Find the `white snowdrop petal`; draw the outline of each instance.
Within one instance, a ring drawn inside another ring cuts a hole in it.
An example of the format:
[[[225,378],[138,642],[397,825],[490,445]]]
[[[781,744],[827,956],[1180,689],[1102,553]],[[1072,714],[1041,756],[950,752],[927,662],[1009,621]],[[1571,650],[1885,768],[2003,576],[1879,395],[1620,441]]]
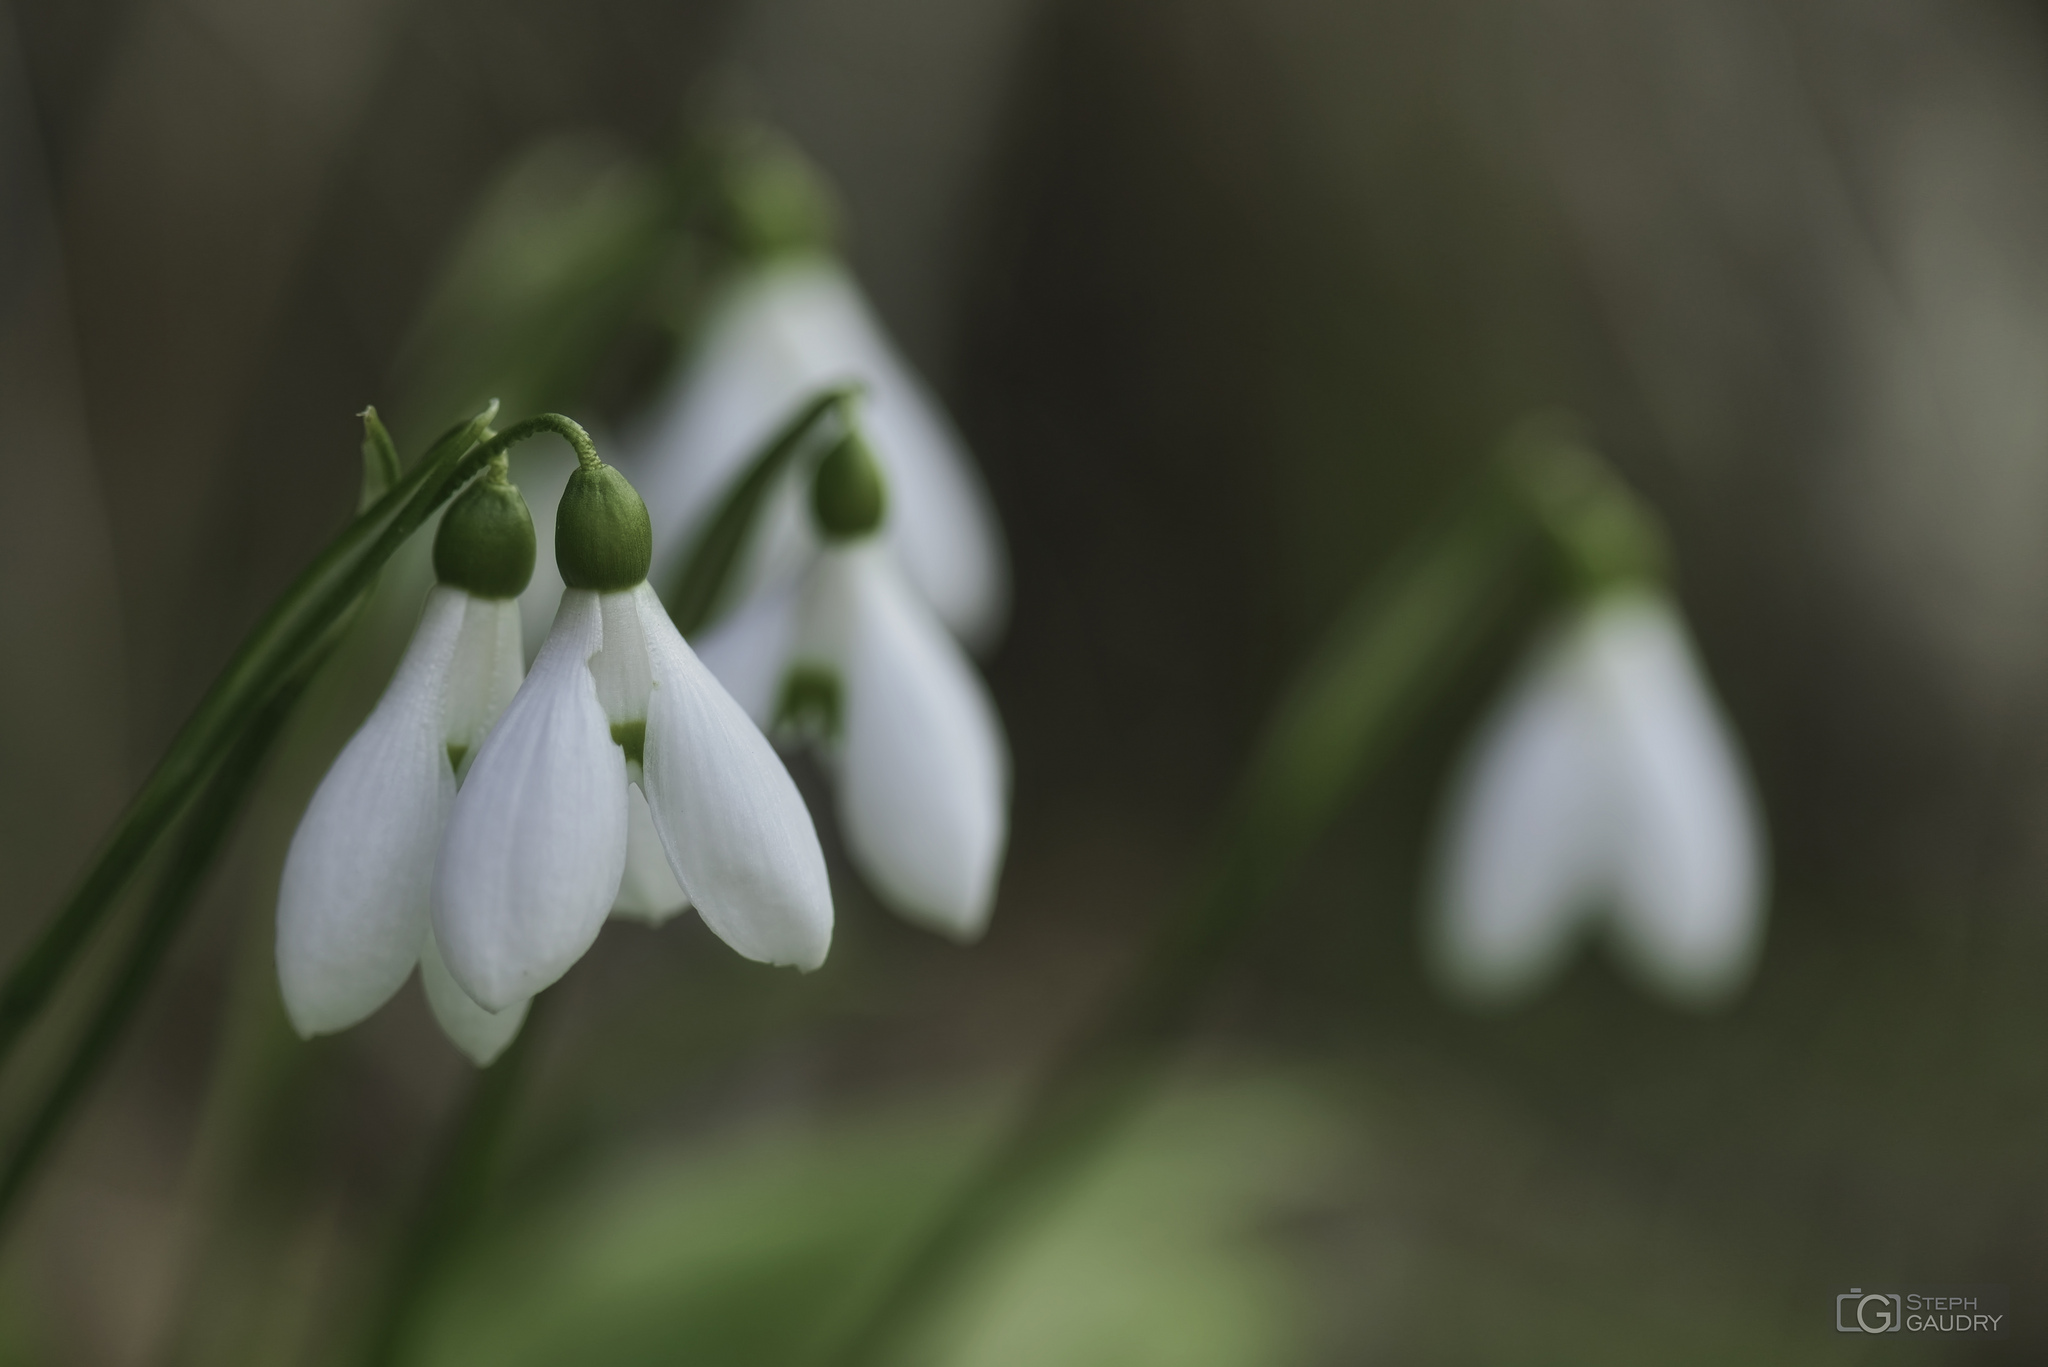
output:
[[[1007,619],[1009,603],[1007,552],[989,494],[958,433],[924,385],[876,333],[871,361],[863,372],[871,376],[872,398],[862,411],[872,445],[890,482],[889,538],[906,576],[949,629],[976,651],[990,648],[999,639]]]
[[[857,378],[867,387],[861,417],[890,485],[889,537],[910,580],[955,634],[979,647],[997,638],[1008,610],[1007,557],[990,499],[964,444],[937,402],[889,341],[856,283],[841,266],[822,258],[781,262],[737,283],[720,309],[678,394],[641,443],[640,485],[658,529],[687,542],[744,462],[803,399],[825,385]],[[807,527],[795,528],[783,508],[749,550],[748,585],[778,583],[816,544]],[[657,546],[657,563],[667,565],[675,540]]]
[[[773,723],[782,683],[796,640],[796,589],[789,586],[760,593],[699,635],[693,645],[700,661],[763,730]]]
[[[512,454],[512,472],[528,506],[539,550],[530,582],[518,599],[526,664],[530,662],[547,635],[558,608],[565,585],[553,553],[555,520],[559,502],[578,463],[566,443],[549,440],[523,442]]]
[[[627,855],[624,875],[612,909],[612,916],[659,926],[688,908],[688,899],[670,866],[642,789],[637,784],[629,789]]]
[[[466,756],[473,755],[491,726],[511,702],[523,680],[525,660],[522,644],[522,621],[517,600],[500,600],[466,596],[463,622],[449,670],[448,695],[444,732],[448,745]]]
[[[650,812],[672,867],[702,919],[729,945],[749,959],[813,969],[826,958],[832,927],[832,902],[822,852],[801,796],[764,735],[683,642],[652,589],[644,585],[636,591],[654,674],[646,732],[645,779]]]
[[[647,644],[640,619],[638,591],[604,593],[597,598],[601,616],[604,647],[590,662],[589,672],[593,678],[600,707],[613,725],[644,722],[652,679]],[[641,587],[651,595],[654,591],[644,583]]]
[[[1681,625],[1668,603],[1645,594],[1629,594],[1597,604],[1584,627],[1589,672],[1596,681],[1616,776],[1615,935],[1628,960],[1653,983],[1681,1001],[1709,1002],[1740,986],[1752,966],[1762,927],[1762,837],[1754,799],[1731,737],[1707,688]]]
[[[1480,732],[1454,783],[1438,855],[1430,946],[1439,975],[1449,988],[1474,1001],[1502,1001],[1530,992],[1557,969],[1606,892],[1610,776],[1603,766],[1595,713],[1576,672],[1567,642],[1542,646]]]
[[[433,926],[448,968],[465,993],[488,1010],[503,1011],[554,982],[590,947],[615,899],[624,871],[628,822],[626,765],[599,700],[588,662],[604,644],[598,594],[569,589],[531,673],[481,747],[453,806],[434,881]]]
[[[999,718],[980,678],[958,645],[903,583],[884,545],[870,544],[828,551],[815,572],[847,581],[850,615],[842,659],[843,727],[839,781],[841,823],[851,855],[882,899],[910,920],[964,942],[979,938],[988,923],[1007,839],[1009,759]]]
[[[472,1000],[450,976],[433,934],[428,934],[420,954],[421,982],[434,1017],[452,1043],[478,1067],[488,1066],[503,1052],[517,1034],[527,1014],[530,1000],[522,1000],[500,1012],[489,1012]]]
[[[781,289],[782,272],[770,269],[738,279],[716,304],[694,354],[674,390],[633,445],[637,452],[633,480],[648,506],[656,536],[655,563],[666,574],[755,451],[815,388],[819,378],[806,339],[817,330],[812,292]],[[833,381],[855,378],[842,366],[824,378]]]
[[[365,1018],[398,990],[416,961],[426,926],[436,851],[456,785],[443,738],[443,714],[449,664],[462,628],[467,594],[438,585],[431,592],[410,644],[386,692],[321,782],[291,841],[280,886],[276,955],[286,1011],[302,1037],[342,1029]]]

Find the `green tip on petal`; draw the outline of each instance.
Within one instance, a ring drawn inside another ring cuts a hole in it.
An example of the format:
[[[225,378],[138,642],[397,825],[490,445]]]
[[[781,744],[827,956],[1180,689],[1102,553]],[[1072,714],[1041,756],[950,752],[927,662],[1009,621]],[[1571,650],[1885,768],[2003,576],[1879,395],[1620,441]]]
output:
[[[871,534],[880,527],[886,513],[887,495],[883,476],[867,445],[857,431],[849,431],[820,463],[813,480],[812,508],[820,532],[829,540],[854,540]]]
[[[506,481],[501,470],[491,469],[448,507],[435,538],[433,556],[436,577],[443,583],[487,600],[517,598],[530,581],[536,557],[536,537],[529,511],[517,488]]]
[[[784,678],[771,729],[826,741],[836,740],[840,734],[843,710],[843,697],[840,679],[836,671],[826,666],[800,663],[792,666]]]
[[[646,506],[629,481],[613,467],[600,463],[582,465],[570,478],[557,511],[555,546],[559,569],[567,587],[603,592],[619,592],[631,589],[646,580],[652,557],[651,521]]]

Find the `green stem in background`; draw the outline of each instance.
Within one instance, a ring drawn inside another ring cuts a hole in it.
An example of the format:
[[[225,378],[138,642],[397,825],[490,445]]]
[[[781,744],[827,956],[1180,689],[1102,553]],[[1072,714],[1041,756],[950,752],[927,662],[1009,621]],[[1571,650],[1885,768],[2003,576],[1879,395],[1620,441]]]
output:
[[[424,1197],[389,1265],[363,1361],[366,1367],[389,1367],[399,1361],[421,1306],[426,1304],[452,1251],[456,1249],[485,1204],[503,1147],[503,1138],[528,1071],[548,998],[543,994],[533,998],[520,1032],[504,1054],[475,1078],[448,1139],[426,1181]]]
[[[494,408],[447,432],[404,480],[353,520],[274,605],[237,650],[118,821],[78,888],[0,983],[0,1060],[2,1064],[138,867],[186,805],[195,790],[254,715],[357,598],[393,552],[441,504],[480,462],[473,460]]]
[[[824,390],[807,400],[761,448],[698,535],[680,569],[662,597],[678,630],[687,638],[712,622],[733,570],[767,498],[782,473],[809,444],[808,439],[819,425],[836,412],[849,422],[846,410],[861,391],[857,385]]]
[[[1107,1136],[1142,1096],[1173,1040],[1197,1010],[1245,930],[1284,888],[1289,874],[1443,687],[1505,619],[1526,579],[1541,530],[1513,474],[1484,484],[1451,522],[1353,602],[1273,712],[1248,766],[1215,860],[1180,913],[1166,924],[1127,988],[1057,1056],[1024,1102],[1013,1126],[886,1282],[833,1360],[846,1367],[896,1362],[927,1306],[947,1292],[998,1232],[1033,1207]]]
[[[311,673],[310,667],[278,693],[246,728],[213,773],[189,813],[183,835],[142,918],[133,941],[76,1046],[49,1087],[0,1172],[0,1226],[11,1218],[40,1162],[106,1062],[146,996],[150,984],[204,884],[206,875],[243,805],[276,736]]]

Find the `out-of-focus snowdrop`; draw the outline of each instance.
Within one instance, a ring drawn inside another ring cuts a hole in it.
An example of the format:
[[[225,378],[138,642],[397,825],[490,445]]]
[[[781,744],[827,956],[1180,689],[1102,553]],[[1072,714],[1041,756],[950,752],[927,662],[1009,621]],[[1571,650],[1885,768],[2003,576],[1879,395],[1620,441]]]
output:
[[[901,543],[885,535],[885,506],[894,492],[859,433],[848,432],[818,465],[809,489],[816,545],[792,582],[760,592],[700,638],[704,661],[762,724],[817,742],[835,782],[842,831],[854,862],[881,898],[906,918],[963,942],[979,938],[988,923],[1007,839],[1009,758],[999,716],[971,662],[903,572],[895,558]]]
[[[631,484],[585,449],[557,508],[554,545],[565,588],[552,628],[525,681],[482,746],[451,810],[433,883],[432,926],[450,978],[470,999],[493,1011],[511,1010],[560,977],[592,944],[627,877],[637,789],[672,877],[711,928],[747,958],[810,969],[823,962],[831,936],[832,906],[822,855],[803,800],[765,737],[685,644],[646,579],[652,545],[647,510]]]
[[[743,250],[708,308],[688,362],[654,405],[635,445],[635,475],[654,517],[657,564],[666,567],[689,544],[757,449],[802,400],[827,387],[856,381],[865,388],[865,429],[890,489],[889,543],[900,572],[953,633],[977,650],[991,646],[1002,631],[1008,603],[1007,556],[989,496],[958,433],[930,391],[895,349],[853,276],[831,253],[829,196],[794,150],[770,143],[734,160],[725,180]],[[818,548],[800,480],[786,480],[754,538],[733,599],[789,585]]]
[[[1439,857],[1432,935],[1435,962],[1449,985],[1472,1000],[1504,1000],[1528,993],[1557,971],[1583,931],[1602,926],[1623,961],[1646,985],[1683,1004],[1712,1004],[1742,985],[1752,965],[1762,929],[1764,866],[1760,820],[1743,765],[1673,605],[1654,589],[1612,588],[1584,603],[1542,640],[1479,735],[1453,790]]]
[[[524,670],[517,596],[527,583],[536,557],[534,533],[526,506],[499,462],[447,510],[434,541],[435,585],[389,688],[322,780],[291,842],[280,887],[276,957],[288,1017],[303,1037],[345,1029],[371,1014],[397,991],[418,963],[433,1013],[449,1037],[478,1064],[489,1063],[515,1035],[524,1016],[523,1002],[495,1014],[478,1006],[448,981],[428,922],[433,871],[448,815],[478,747],[519,687]]]
[[[1521,509],[1533,516],[1565,585],[1569,607],[1538,643],[1479,734],[1454,783],[1438,852],[1430,935],[1432,954],[1445,984],[1471,1001],[1501,1001],[1529,994],[1559,969],[1580,938],[1599,930],[1632,976],[1674,1002],[1702,1007],[1727,999],[1746,981],[1761,945],[1767,878],[1763,824],[1734,736],[1714,699],[1675,605],[1661,585],[1667,555],[1653,517],[1588,449],[1569,422],[1551,414],[1527,421],[1511,436],[1504,468]]]

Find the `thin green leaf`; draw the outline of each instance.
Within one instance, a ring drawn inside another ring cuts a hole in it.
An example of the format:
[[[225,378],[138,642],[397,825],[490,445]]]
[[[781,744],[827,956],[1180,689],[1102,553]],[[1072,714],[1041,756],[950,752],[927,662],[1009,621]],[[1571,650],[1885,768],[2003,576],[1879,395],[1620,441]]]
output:
[[[488,459],[480,442],[497,410],[496,405],[447,431],[404,479],[352,522],[301,575],[244,640],[128,806],[75,892],[0,983],[0,1062],[4,1062],[121,891],[225,751],[361,594],[393,552]]]
[[[46,1091],[0,1172],[0,1226],[9,1219],[43,1158],[107,1061],[145,998],[149,984],[188,915],[214,859],[233,824],[284,721],[313,671],[309,667],[270,700],[223,758],[190,811],[185,830],[124,959],[71,1054]]]
[[[711,623],[722,606],[728,582],[767,498],[786,469],[808,445],[807,441],[819,424],[857,396],[858,387],[848,386],[823,391],[808,399],[757,453],[741,478],[734,483],[693,544],[681,568],[662,597],[676,626],[687,637]]]
[[[844,1367],[892,1362],[929,1303],[941,1298],[1001,1227],[1038,1204],[1144,1095],[1167,1045],[1197,1008],[1245,927],[1282,891],[1293,869],[1363,783],[1374,775],[1419,713],[1500,621],[1519,588],[1539,532],[1532,511],[1509,482],[1489,479],[1450,521],[1354,600],[1279,702],[1252,755],[1212,866],[1163,929],[1136,976],[1105,1013],[1071,1042],[1038,1083],[1017,1124],[962,1187],[948,1211],[916,1247],[833,1361]]]
[[[389,490],[398,484],[402,476],[402,464],[392,439],[373,405],[360,414],[364,427],[362,450],[364,468],[358,511],[364,511],[370,508]]]

